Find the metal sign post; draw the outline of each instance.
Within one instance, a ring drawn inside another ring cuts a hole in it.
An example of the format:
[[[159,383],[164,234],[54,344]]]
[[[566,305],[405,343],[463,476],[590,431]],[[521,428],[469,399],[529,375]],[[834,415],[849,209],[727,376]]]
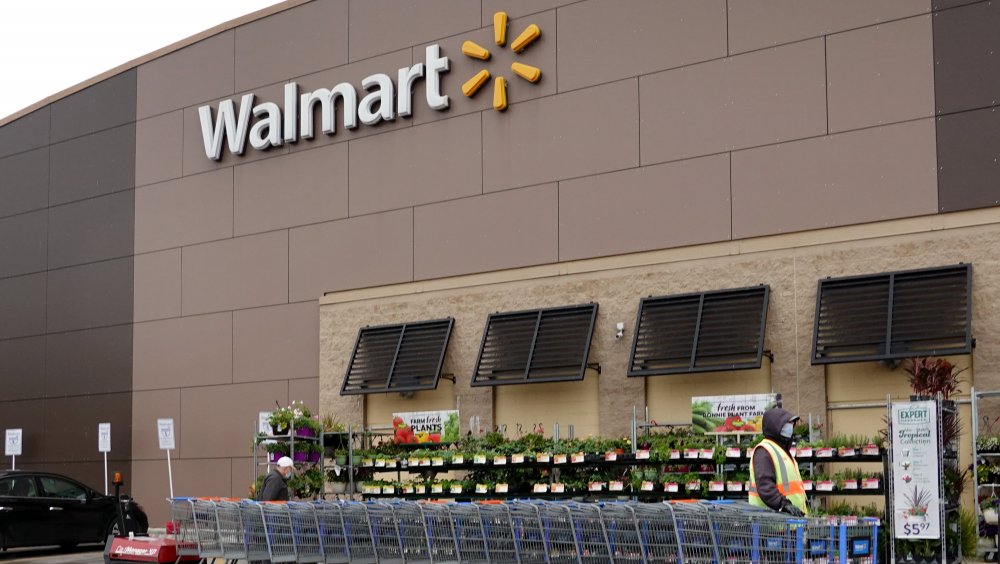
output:
[[[108,453],[111,449],[111,423],[100,423],[98,427],[99,452],[103,453],[104,469],[104,494],[108,496]]]
[[[170,452],[175,448],[174,423],[173,418],[169,419],[157,419],[157,425],[159,445],[160,449],[166,451],[168,470],[169,490],[171,499],[174,498],[174,494],[172,474],[172,468]]]
[[[11,457],[11,470],[16,470],[16,456],[21,455],[22,451],[23,433],[22,429],[7,429],[5,436],[5,455]]]

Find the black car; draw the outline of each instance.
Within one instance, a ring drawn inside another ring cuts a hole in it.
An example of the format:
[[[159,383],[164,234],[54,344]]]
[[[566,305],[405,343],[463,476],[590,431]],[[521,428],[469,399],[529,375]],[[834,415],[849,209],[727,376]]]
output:
[[[115,497],[102,494],[66,476],[44,472],[0,471],[0,548],[55,545],[70,547],[84,543],[105,542],[107,535],[117,531],[118,517]],[[131,510],[141,532],[146,532],[148,520],[140,506],[131,501]]]

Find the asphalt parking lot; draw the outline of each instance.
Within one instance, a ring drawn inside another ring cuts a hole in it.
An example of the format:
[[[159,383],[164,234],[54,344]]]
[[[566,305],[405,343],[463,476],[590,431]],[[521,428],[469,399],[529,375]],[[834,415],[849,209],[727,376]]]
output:
[[[0,563],[5,564],[23,563],[42,564],[94,564],[103,563],[103,546],[94,545],[68,550],[63,550],[56,548],[12,549],[5,552],[0,552]]]

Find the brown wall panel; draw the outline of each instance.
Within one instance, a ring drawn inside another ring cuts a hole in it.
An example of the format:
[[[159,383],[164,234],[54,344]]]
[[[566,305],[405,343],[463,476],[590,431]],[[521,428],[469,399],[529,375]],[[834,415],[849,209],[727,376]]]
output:
[[[137,189],[135,195],[135,252],[140,253],[227,238],[233,236],[233,169],[227,168],[216,172],[197,175]]]
[[[47,335],[45,373],[45,397],[76,396],[130,391],[132,387],[132,326],[131,324],[111,327],[51,334]]]
[[[144,390],[232,383],[232,314],[228,312],[219,314],[196,316],[134,324],[133,358],[134,390]],[[184,350],[184,355],[176,352]]]
[[[45,336],[37,336],[17,339],[0,340],[0,389],[3,389],[3,400],[10,401],[42,397],[44,393],[45,353]]]
[[[507,13],[510,18],[517,18],[556,8],[561,6],[575,3],[580,0],[482,0],[482,26],[492,28],[493,18],[494,13],[498,11],[503,11]]]
[[[642,164],[649,164],[820,135],[826,132],[826,104],[824,42],[817,39],[646,76],[640,78]]]
[[[482,193],[482,166],[481,120],[479,115],[470,115],[419,126],[350,142],[350,215],[360,215],[463,197]],[[442,158],[447,158],[448,166],[442,166]]]
[[[316,223],[342,218],[348,216],[348,144],[338,144],[295,153],[280,158],[263,160],[234,167],[235,204],[234,219],[235,236]]]
[[[183,111],[179,110],[136,122],[136,158],[135,185],[140,186],[177,178],[182,175],[183,133]]]
[[[557,90],[557,31],[555,10],[508,21],[508,43],[505,47],[496,46],[494,36],[491,13],[489,26],[483,28],[414,47],[413,56],[416,62],[424,61],[426,45],[439,44],[442,55],[450,58],[450,70],[441,81],[444,93],[449,95],[450,105],[446,111],[436,111],[426,107],[426,81],[419,81],[414,89],[414,123],[422,123],[450,118],[468,113],[492,110],[494,81],[497,76],[504,76],[506,80],[508,103],[512,104],[554,94]],[[541,35],[531,45],[520,53],[514,53],[509,43],[531,23],[540,27]],[[472,97],[465,96],[459,86],[483,69],[490,71],[491,79]],[[511,72],[511,64],[515,61],[541,69],[541,78],[533,85]],[[487,62],[462,55],[461,46],[466,40],[473,41],[489,50],[491,55]]]
[[[286,230],[187,247],[182,252],[182,314],[189,315],[233,309],[288,303],[288,256],[289,244]]]
[[[694,2],[681,0],[635,1],[624,4],[619,0],[590,0],[559,9],[559,91],[565,91],[727,56],[727,23],[726,4],[724,0],[705,0]]]
[[[943,116],[937,119],[938,183],[940,212],[947,212],[1000,205],[1000,126],[1000,113],[996,107]]]
[[[251,309],[234,312],[234,382],[247,382],[283,379],[313,378],[318,376],[318,304],[314,301]]]
[[[407,209],[325,223],[291,230],[289,234],[289,298],[292,302],[317,299],[326,291],[388,284],[413,280],[413,211]]]
[[[827,38],[827,66],[830,132],[836,132],[931,116],[934,112],[934,81],[932,16],[926,15],[833,35]]]
[[[47,207],[48,201],[49,161],[49,147],[45,147],[20,153],[0,159],[0,216],[8,216]],[[8,126],[0,127],[0,132],[5,131]]]
[[[45,333],[46,302],[46,273],[29,275],[0,279],[0,319],[4,319],[0,326],[0,339],[37,335]]]
[[[135,124],[128,124],[122,126],[51,145],[50,152],[51,165],[50,170],[49,204],[54,205],[133,188],[135,179]]]
[[[558,262],[558,189],[555,183],[528,188],[513,190],[425,206],[417,207],[414,212],[414,279],[424,279]]]
[[[703,243],[730,239],[731,234],[730,171],[728,155],[719,155],[560,182],[559,191],[559,260],[570,260]]]
[[[319,378],[310,378],[308,379],[302,379],[288,380],[289,390],[288,397],[290,401],[303,402],[312,408],[315,414],[319,412]],[[313,307],[317,308],[317,318],[318,316],[318,304],[313,304]],[[317,341],[317,358],[318,356],[318,338]],[[335,418],[338,415],[334,414]]]
[[[131,434],[129,430],[131,423],[132,402],[130,393],[114,394],[97,394],[75,397],[46,399],[44,405],[45,413],[46,439],[41,449],[43,459],[51,461],[102,461],[102,456],[98,451],[98,423],[111,422],[112,451],[118,459],[131,459]]]
[[[134,321],[144,321],[181,316],[181,248],[157,252],[135,255],[134,290]]]
[[[212,458],[199,460],[189,459],[176,459],[173,463],[174,495],[179,497],[218,496],[231,490],[232,464],[229,458]],[[137,492],[137,500],[142,504],[149,518],[151,526],[163,527],[166,522],[170,520],[170,505],[165,501],[170,495],[167,465],[165,461],[133,461],[132,466],[133,479],[132,484],[133,491]]]
[[[180,389],[166,389],[168,390],[137,391],[132,394],[132,410],[131,433],[132,455],[134,460],[166,459],[166,452],[159,449],[157,426],[157,419],[164,418],[172,418],[175,423],[175,445],[178,450],[182,447],[181,436],[176,431],[180,422]],[[176,451],[171,456],[176,456]]]
[[[729,0],[729,47],[732,54],[752,50],[870,25],[929,12],[930,0],[889,0],[873,2],[868,0],[844,0],[833,2],[825,0]]]
[[[43,210],[0,219],[0,278],[45,271],[47,263],[47,235],[48,211]]]
[[[363,2],[351,2],[349,19],[350,31],[350,60],[355,61],[422,42],[479,28],[481,19],[481,3],[464,0],[368,0]]]
[[[133,315],[133,257],[113,260],[49,271],[47,286],[47,327],[50,332],[54,332],[131,323]]]
[[[22,456],[17,456],[17,465],[47,462],[48,461],[44,456],[45,444],[48,439],[45,429],[46,409],[46,401],[41,399],[31,399],[22,401],[0,401],[0,429],[22,429]]]
[[[294,76],[347,63],[348,19],[348,0],[326,0],[322,2],[314,2],[281,12],[236,28],[235,33],[235,90],[244,90],[257,86],[286,80]]]
[[[3,157],[48,145],[50,141],[50,106],[47,105],[31,113],[5,125],[0,128],[0,157]]]
[[[137,83],[137,118],[141,119],[230,94],[234,91],[234,31],[227,31],[145,64],[138,68]]]
[[[135,198],[133,190],[113,194],[49,208],[48,225],[48,268],[57,268],[133,255],[135,223]]]
[[[132,69],[109,78],[51,104],[51,142],[54,143],[122,125],[135,121],[136,109],[136,71]]]
[[[732,172],[733,216],[733,237],[737,239],[779,233],[868,222],[934,213],[937,207],[936,164],[933,118],[919,121],[875,128],[733,153]]]
[[[181,389],[181,417],[179,430],[184,446],[179,452],[179,458],[209,458],[246,456],[250,454],[249,443],[259,412],[273,409],[276,402],[281,405],[288,405],[288,390],[287,381],[279,381]]]
[[[639,154],[638,84],[632,79],[513,105],[506,113],[490,112],[483,113],[483,170],[485,191],[502,190],[637,166]]]
[[[972,5],[936,13],[933,20],[936,98],[937,112],[942,114],[992,106],[1000,104],[1000,14],[1000,2],[981,2]]]

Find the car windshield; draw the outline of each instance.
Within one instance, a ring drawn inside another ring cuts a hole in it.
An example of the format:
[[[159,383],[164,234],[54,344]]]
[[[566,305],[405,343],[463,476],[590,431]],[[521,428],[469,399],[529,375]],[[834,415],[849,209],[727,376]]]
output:
[[[11,497],[37,497],[38,494],[34,478],[30,476],[18,476],[8,478],[0,479],[0,496]]]
[[[80,486],[71,482],[62,479],[45,476],[39,477],[46,497],[82,500],[86,499],[86,491]]]

